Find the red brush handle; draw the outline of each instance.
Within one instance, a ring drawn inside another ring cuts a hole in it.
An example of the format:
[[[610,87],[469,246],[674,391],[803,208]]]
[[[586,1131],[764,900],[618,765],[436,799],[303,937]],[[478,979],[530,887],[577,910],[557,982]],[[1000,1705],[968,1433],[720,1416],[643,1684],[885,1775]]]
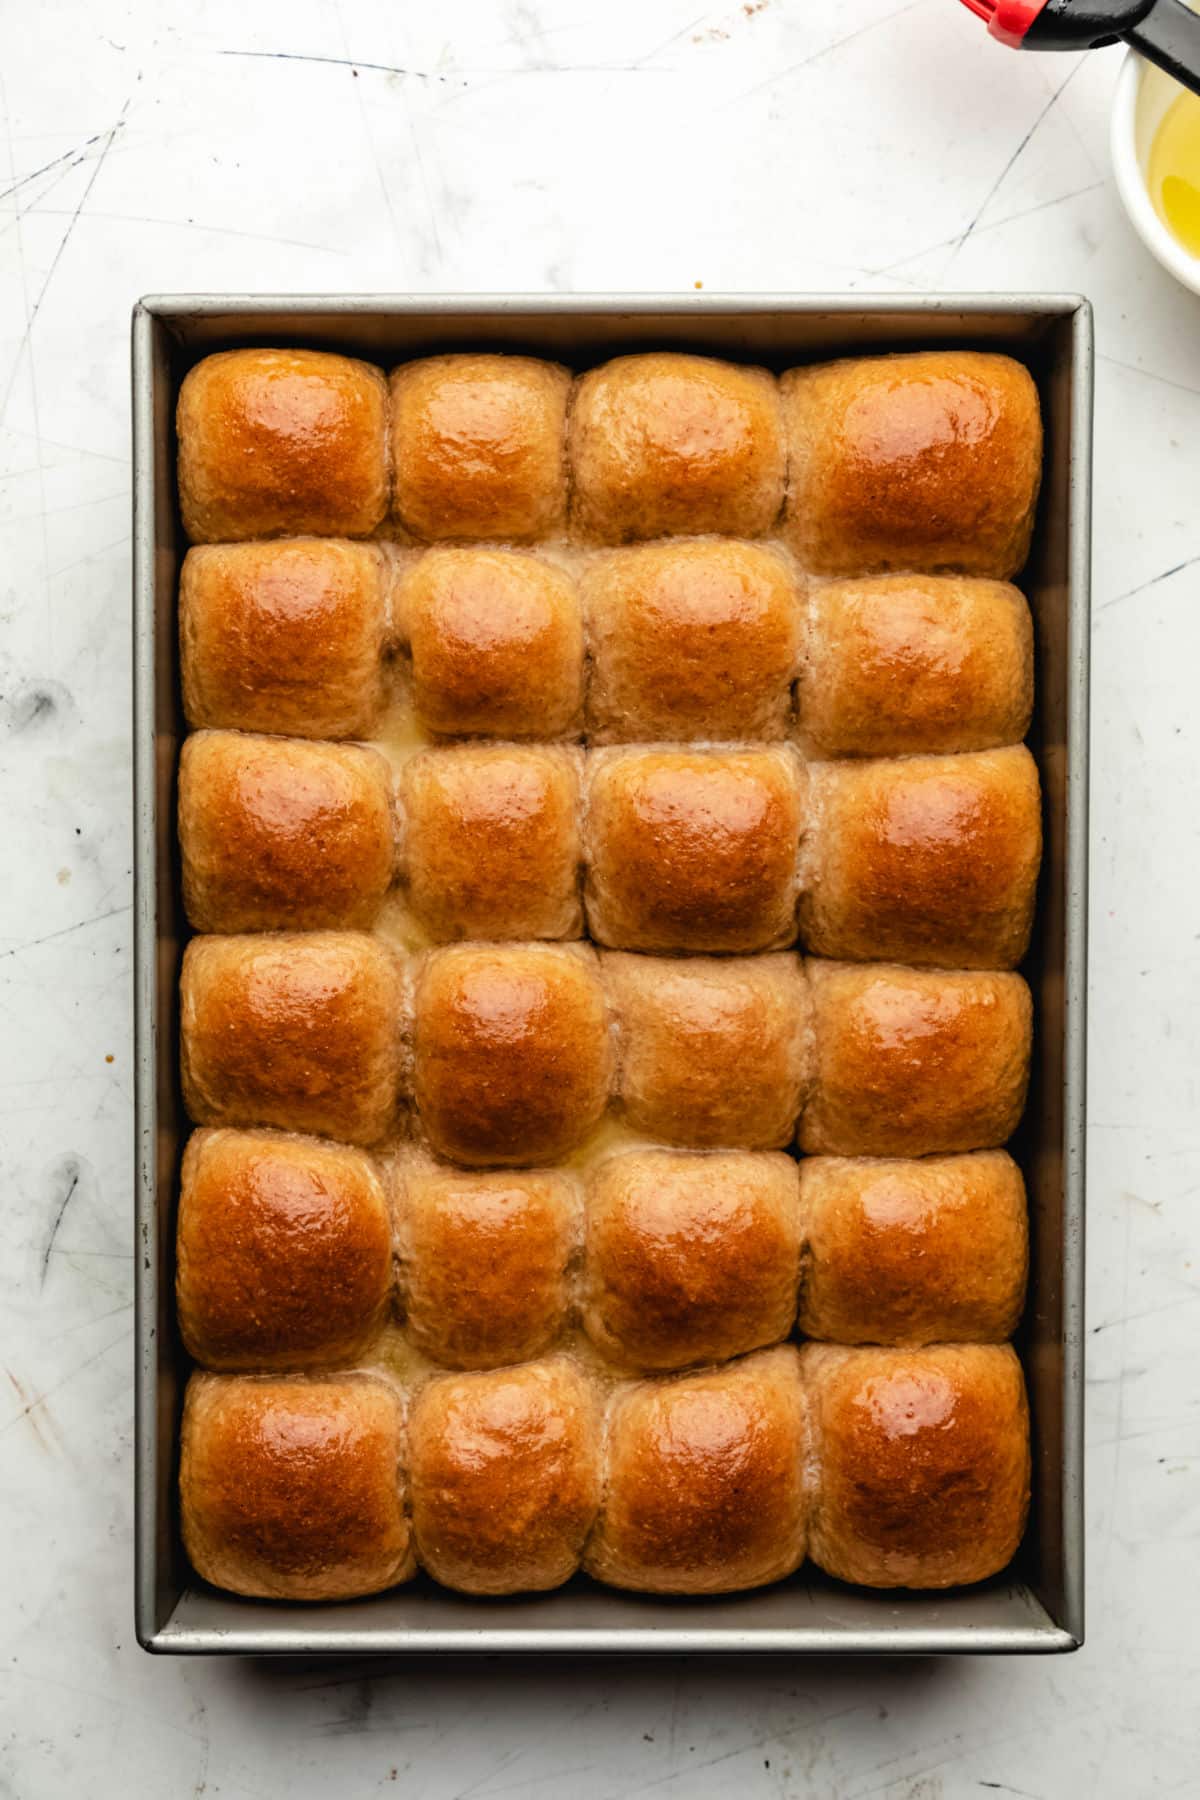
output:
[[[962,0],[972,12],[986,21],[990,35],[1010,47],[1018,48],[1029,30],[1046,4],[1048,0]]]

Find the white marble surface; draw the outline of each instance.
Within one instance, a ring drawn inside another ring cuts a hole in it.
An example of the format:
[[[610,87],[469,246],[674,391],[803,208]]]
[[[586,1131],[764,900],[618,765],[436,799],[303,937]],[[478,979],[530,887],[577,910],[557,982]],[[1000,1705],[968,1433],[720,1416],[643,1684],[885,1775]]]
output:
[[[1200,389],[1199,303],[1173,287],[1126,228],[1109,175],[1105,134],[1115,52],[1077,62],[1003,53],[953,1],[667,0],[446,0],[440,7],[351,0],[62,0],[0,11],[0,782],[7,850],[0,890],[0,1796],[312,1796],[760,1796],[1155,1795],[1200,1793],[1195,1589],[1200,1570],[1200,1115],[1200,845],[1198,841],[1200,534],[1195,510]],[[1092,295],[1098,327],[1089,1352],[1089,1643],[1074,1659],[857,1665],[337,1669],[148,1660],[131,1633],[131,1182],[128,311],[143,290],[694,289],[1069,289]]]

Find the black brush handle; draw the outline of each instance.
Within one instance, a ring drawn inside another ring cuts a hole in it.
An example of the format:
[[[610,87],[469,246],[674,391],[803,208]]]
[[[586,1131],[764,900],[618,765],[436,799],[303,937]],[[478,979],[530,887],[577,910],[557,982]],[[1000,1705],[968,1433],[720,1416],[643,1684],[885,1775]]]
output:
[[[1200,17],[1178,0],[1156,0],[1154,4],[1139,22],[1125,34],[1132,45],[1144,56],[1193,92],[1200,94]]]
[[[1034,50],[1074,51],[1113,44],[1123,39],[1193,92],[1200,93],[1200,16],[1178,0],[1074,0],[1046,0],[1022,40],[1022,47]]]

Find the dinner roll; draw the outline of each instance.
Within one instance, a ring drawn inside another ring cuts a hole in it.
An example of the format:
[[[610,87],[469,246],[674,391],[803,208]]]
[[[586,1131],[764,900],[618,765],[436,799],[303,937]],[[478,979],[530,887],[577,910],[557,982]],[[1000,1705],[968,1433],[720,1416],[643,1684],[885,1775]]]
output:
[[[806,1539],[805,1408],[796,1350],[780,1346],[697,1374],[632,1384],[617,1393],[610,1412],[605,1496],[600,1518],[587,1549],[584,1566],[596,1578],[612,1586],[656,1593],[712,1594],[762,1586],[793,1572],[803,1559]]]
[[[178,819],[186,913],[194,929],[205,933],[366,926],[373,921],[391,882],[395,861],[392,780],[388,764],[377,751],[353,746],[222,732],[200,732],[187,738],[180,757]]]
[[[1006,1152],[996,1150],[907,1161],[845,1160],[827,1157],[805,1158],[799,1168],[806,1261],[798,1324],[804,1336],[843,1342],[916,1345],[940,1341],[1005,1341],[1015,1329],[1023,1306],[1028,1254],[1025,1191],[1020,1171]]]
[[[206,543],[295,534],[354,537],[370,535],[383,521],[388,507],[389,476],[385,421],[387,390],[382,371],[364,362],[311,349],[251,349],[230,350],[206,357],[189,371],[181,385],[177,410],[179,496],[185,533],[193,542]]]
[[[1026,953],[1032,925],[1041,847],[1040,791],[1036,764],[1025,746],[953,756],[810,764],[808,793],[811,827],[806,843],[800,926],[805,948],[820,956],[966,968],[1013,968]]]
[[[777,382],[766,370],[693,355],[659,352],[617,358],[582,375],[574,389],[569,432],[573,528],[583,539],[614,543],[679,534],[719,533],[752,538],[765,534],[776,520],[783,500],[785,457]]]
[[[903,570],[952,571],[1004,580],[1020,572],[1028,553],[1041,476],[1042,431],[1037,390],[1027,368],[1007,357],[964,349],[851,359],[792,370],[781,378],[789,457],[786,533],[803,562],[815,572],[836,575]]]
[[[402,870],[412,911],[434,940],[577,937],[582,936],[580,812],[582,753],[569,748],[471,744],[425,751],[406,762],[398,782],[402,828]]]
[[[385,660],[389,566],[381,546],[299,537],[274,542],[195,546],[184,557],[179,588],[179,628],[184,711],[191,727],[222,727],[319,739],[366,738],[377,728],[386,700]]]
[[[181,981],[181,1071],[186,1111],[195,1123],[215,1125],[272,1125],[368,1145],[382,1138],[394,1123],[400,1074],[401,974],[394,957],[375,939],[362,933],[326,933],[196,937],[185,948]]]
[[[411,1475],[414,1531],[421,1563],[440,1583],[473,1594],[506,1594],[554,1589],[579,1568],[584,1542],[595,1518],[600,1492],[600,1444],[596,1406],[588,1384],[571,1362],[555,1359],[508,1369],[435,1378],[418,1395],[411,1422]]]
[[[684,1152],[652,1149],[614,1154],[595,1167],[587,1183],[583,1324],[590,1338],[610,1361],[633,1368],[668,1370],[703,1361],[718,1361],[787,1337],[795,1320],[800,1252],[797,1164],[785,1155],[742,1152]]]
[[[1028,1412],[1020,1363],[1009,1345],[943,1344],[917,1349],[855,1348],[810,1344],[800,1353],[813,1425],[818,1488],[811,1524],[810,1555],[819,1568],[840,1579],[874,1587],[936,1589],[979,1581],[1005,1568],[1017,1550],[1027,1517],[1030,1475]]]
[[[183,1159],[178,1222],[176,1283],[179,1321],[186,1348],[196,1361],[216,1370],[321,1368],[355,1359],[365,1348],[384,1318],[392,1280],[391,1218],[387,1198],[373,1161],[358,1149],[270,1131],[199,1130],[190,1137]]]
[[[583,577],[582,588],[591,662],[588,710],[590,743],[706,740],[783,739],[787,734],[799,639],[799,605],[795,575],[780,554],[757,545],[710,538],[662,543],[615,551],[592,559]]]
[[[804,747],[815,757],[880,756],[987,749],[1021,742],[1029,727],[1033,698],[1033,633],[1029,607],[1018,590],[1003,582],[937,575],[892,575],[828,584],[811,592],[806,650],[798,685],[799,734]]]
[[[779,948],[795,941],[802,770],[789,750],[781,748],[734,751],[617,749],[594,752],[588,758],[586,909],[591,936],[607,946],[634,950],[750,951]]]
[[[392,441],[395,476],[394,514],[402,526],[419,539],[496,539],[522,543],[544,538],[563,529],[566,509],[565,420],[571,375],[556,364],[521,356],[497,354],[447,354],[400,365],[391,375]]]
[[[787,953],[731,958],[670,958],[605,952],[600,961],[619,1030],[618,1095],[629,1123],[640,1131],[680,1145],[780,1149],[789,1142],[812,1077],[811,1006],[800,958]]]
[[[292,1600],[343,1600],[376,1592],[409,1579],[415,1571],[410,1529],[404,1510],[400,1465],[402,1414],[397,1393],[382,1380],[356,1372],[324,1377],[258,1378],[197,1374],[189,1381],[183,1419],[180,1482],[183,1539],[190,1560],[201,1578],[242,1596]]]
[[[569,1312],[568,1267],[577,1255],[581,1233],[580,1198],[576,1180],[563,1170],[472,1172],[451,1168],[412,1149],[399,1159],[396,1171],[396,1239],[401,1300],[409,1339],[432,1361],[455,1368],[483,1368],[526,1360],[544,1352],[560,1334]]]
[[[806,966],[812,995],[817,1076],[800,1124],[799,1144],[806,1153],[907,1157],[990,1148],[1002,1145],[1017,1127],[1024,1105],[1031,1049],[1032,1005],[1028,985],[1016,974],[930,971],[887,965],[855,965],[810,960]]]
[[[453,1160],[477,1165],[551,1162],[575,1147],[598,1120],[606,1104],[611,1086],[612,1058],[605,1002],[593,951],[535,943],[516,946],[456,946],[429,954],[419,975],[415,995],[415,1094],[421,1122],[435,1151]]]
[[[584,638],[579,597],[573,580],[557,566],[526,553],[491,549],[434,549],[413,561],[400,584],[397,599],[399,629],[411,649],[413,706],[419,723],[438,735],[553,738],[578,731],[583,697]]]

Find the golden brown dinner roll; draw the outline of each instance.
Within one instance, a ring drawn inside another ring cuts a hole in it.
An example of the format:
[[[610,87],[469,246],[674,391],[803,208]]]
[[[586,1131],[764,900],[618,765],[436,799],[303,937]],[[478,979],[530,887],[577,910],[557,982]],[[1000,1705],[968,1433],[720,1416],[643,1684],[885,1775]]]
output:
[[[368,1145],[383,1137],[395,1120],[400,1073],[401,975],[394,957],[375,939],[362,933],[327,933],[197,937],[186,946],[181,981],[181,1072],[186,1110],[195,1123],[215,1125],[272,1125]]]
[[[614,1154],[595,1167],[587,1183],[583,1318],[588,1335],[609,1361],[631,1368],[666,1371],[702,1361],[718,1361],[787,1337],[795,1320],[800,1253],[797,1165],[792,1158],[777,1153],[668,1151],[650,1149]]]
[[[1018,1548],[1027,1515],[1030,1473],[1028,1412],[1020,1363],[1010,1346],[944,1344],[918,1349],[856,1348],[811,1344],[802,1351],[802,1369],[813,1425],[818,1490],[811,1523],[810,1557],[823,1571],[840,1579],[874,1587],[944,1588],[979,1581],[1005,1568]]]
[[[346,745],[205,730],[187,738],[180,757],[178,818],[185,904],[189,921],[197,931],[236,933],[292,928],[302,930],[370,925],[392,880],[396,855],[391,772],[385,759],[374,750]]]
[[[253,348],[221,352],[205,358],[191,369],[181,385],[177,410],[179,494],[185,532],[193,542],[206,543],[295,534],[353,537],[370,535],[383,520],[388,506],[389,479],[386,428],[387,387],[381,370],[355,359],[313,350]]]
[[[878,756],[985,749],[1019,743],[1028,731],[1033,699],[1033,635],[1029,607],[1018,590],[1003,582],[937,575],[892,575],[830,584],[812,591],[806,650],[798,686],[799,735],[814,757]]]
[[[1018,573],[1027,558],[1041,476],[1042,432],[1037,390],[1027,368],[1007,357],[967,349],[851,359],[791,370],[781,381],[790,462],[786,533],[806,566],[825,574],[866,574],[898,569],[945,570],[1006,580]]]
[[[791,953],[731,958],[672,958],[605,952],[600,961],[619,1031],[618,1094],[629,1122],[638,1130],[674,1143],[704,1147],[781,1148],[789,1142],[812,1077],[811,1008],[801,960]]]
[[[438,1581],[463,1591],[481,1594],[506,1594],[557,1588],[576,1571],[598,1506],[600,1489],[600,1441],[595,1401],[587,1383],[571,1362],[553,1359],[508,1369],[435,1378],[418,1395],[411,1422],[411,1476],[414,1531],[421,1563]]]
[[[566,509],[565,422],[571,375],[559,365],[522,356],[495,354],[448,354],[400,365],[391,375],[392,440],[395,475],[394,516],[420,539],[494,539],[528,543],[562,530]]]
[[[413,704],[421,725],[436,734],[552,738],[579,731],[583,690],[584,640],[579,597],[573,580],[557,566],[523,552],[488,549],[432,550],[410,564],[397,595],[399,630],[411,647]]]
[[[615,543],[679,534],[719,533],[754,538],[770,530],[783,501],[785,457],[777,381],[765,370],[698,356],[661,352],[618,358],[588,372],[575,385],[569,428],[573,527],[587,540]]]
[[[792,1573],[803,1559],[806,1539],[805,1405],[796,1350],[780,1346],[702,1373],[633,1384],[617,1393],[610,1412],[605,1500],[585,1557],[586,1571],[608,1585],[647,1592],[706,1594],[758,1587]]]
[[[900,1162],[816,1157],[800,1161],[800,1185],[806,1256],[798,1325],[807,1337],[844,1342],[914,1345],[940,1341],[1003,1341],[1015,1330],[1023,1304],[1028,1254],[1025,1191],[1020,1171],[1006,1152],[997,1150]]]
[[[217,1370],[322,1368],[359,1356],[383,1319],[392,1278],[391,1220],[387,1198],[373,1161],[362,1151],[309,1138],[264,1131],[200,1130],[191,1136],[183,1159],[177,1238],[177,1294],[180,1328],[189,1353],[200,1363]]]
[[[433,1361],[454,1368],[484,1368],[527,1360],[544,1352],[560,1334],[569,1311],[568,1266],[577,1255],[581,1234],[581,1205],[577,1180],[562,1170],[479,1172],[459,1170],[409,1149],[396,1167],[396,1236],[401,1301],[410,1340]]]
[[[191,727],[223,727],[320,739],[367,737],[376,728],[384,707],[389,565],[381,546],[300,537],[276,542],[195,546],[185,556],[180,577],[179,622],[184,711]]]
[[[735,751],[618,749],[597,751],[588,756],[588,797],[586,905],[591,936],[611,947],[638,950],[746,951],[779,948],[795,940],[798,850],[801,828],[801,768],[788,748]]]
[[[604,996],[594,951],[537,943],[507,946],[463,945],[436,951],[427,956],[416,982],[414,1091],[422,1124],[435,1151],[453,1160],[475,1165],[537,1163],[555,1160],[578,1144],[603,1113],[611,1086],[612,1056]]]
[[[798,651],[799,607],[796,577],[781,555],[758,545],[713,538],[662,543],[615,551],[592,560],[581,582],[591,661],[588,712],[589,740],[594,743],[704,740],[779,739],[786,737]]]
[[[1004,749],[963,755],[810,764],[808,793],[811,827],[806,844],[800,925],[804,946],[814,954],[851,960],[880,960],[946,967],[1012,968],[1028,949],[1041,851],[1040,791],[1036,764],[1024,745]]]
[[[341,1600],[378,1591],[409,1579],[415,1571],[410,1528],[404,1511],[400,1462],[402,1417],[398,1395],[383,1380],[356,1372],[324,1377],[258,1378],[196,1374],[189,1382],[183,1420],[180,1484],[184,1544],[198,1575],[215,1585],[245,1596],[293,1600]]]
[[[427,750],[407,761],[398,782],[402,828],[402,869],[412,910],[434,939],[572,938],[582,935],[580,812],[582,752],[565,747],[472,744]]]
[[[799,1143],[806,1153],[908,1157],[1000,1146],[1014,1132],[1024,1106],[1031,1048],[1032,1006],[1028,985],[1017,974],[931,971],[888,965],[856,965],[812,960],[806,964],[812,998],[817,1072],[809,1104],[801,1117]]]

